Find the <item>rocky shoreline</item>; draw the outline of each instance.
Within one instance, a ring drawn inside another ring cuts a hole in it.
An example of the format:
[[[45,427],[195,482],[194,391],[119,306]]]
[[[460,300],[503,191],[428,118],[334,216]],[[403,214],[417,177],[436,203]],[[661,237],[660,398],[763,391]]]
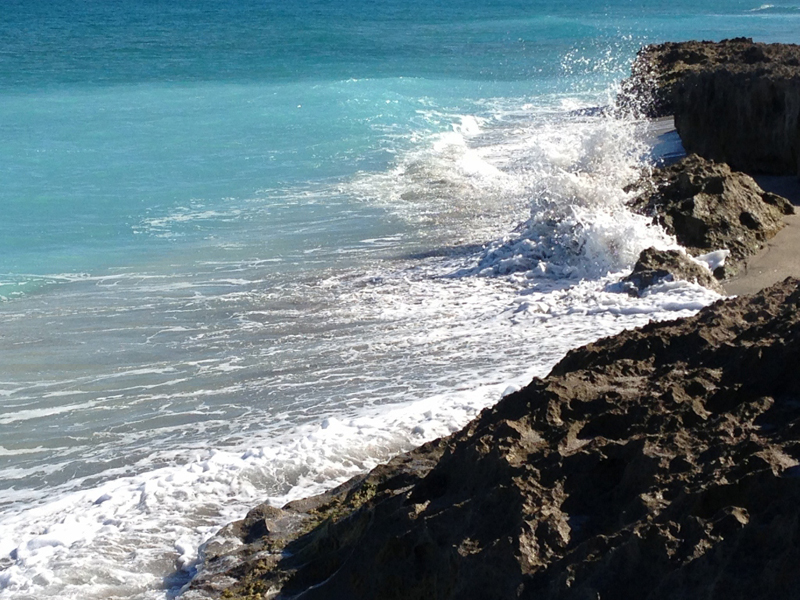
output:
[[[205,546],[203,567],[184,593],[183,598],[505,599],[510,598],[594,599],[763,598],[796,597],[800,581],[800,383],[800,279],[788,279],[754,295],[721,300],[688,319],[644,326],[572,351],[546,377],[505,398],[455,434],[424,445],[322,495],[275,508],[265,504],[253,509],[244,520],[229,525]],[[648,215],[674,234],[687,252],[646,250],[623,288],[634,294],[665,278],[692,279],[710,287],[741,272],[743,264],[780,231],[793,204],[718,161],[724,155],[740,170],[797,175],[796,106],[800,104],[800,48],[792,46],[755,44],[743,38],[719,43],[693,42],[647,47],[639,55],[620,98],[620,108],[652,115],[674,110],[679,133],[691,155],[677,164],[657,169],[632,187],[632,208]],[[752,148],[722,155],[741,144],[750,145],[762,134],[781,160]],[[713,88],[735,107],[726,112],[707,98]],[[694,146],[690,140],[704,132],[719,143]],[[751,114],[764,116],[746,123],[737,115],[748,106]],[[695,104],[718,110],[713,124]],[[705,131],[714,127],[748,129],[732,138],[728,131]]]
[[[632,76],[623,83],[619,103],[622,109],[650,117],[674,115],[676,128],[687,152],[699,154],[710,160],[725,162],[740,171],[781,175],[798,175],[800,153],[800,45],[755,43],[749,38],[736,38],[719,42],[695,41],[647,46],[640,51],[632,67]]]
[[[630,187],[637,193],[630,208],[649,216],[675,237],[691,257],[700,258],[723,248],[728,254],[724,263],[711,265],[717,280],[727,280],[740,275],[749,259],[785,226],[784,217],[795,213],[792,203],[777,194],[762,189],[749,175],[780,175],[796,179],[800,171],[800,45],[755,43],[748,37],[717,42],[695,41],[645,46],[633,62],[631,77],[623,82],[616,109],[622,112],[650,118],[673,116],[676,129],[689,156],[675,164],[655,169]],[[690,260],[659,254],[659,268],[653,268],[654,253],[651,248],[626,282],[633,293],[644,291],[640,284],[651,284],[667,277],[692,280],[716,290],[717,284],[698,272]]]
[[[794,206],[782,196],[764,191],[749,175],[733,171],[724,163],[716,163],[693,154],[672,165],[656,169],[628,188],[635,194],[630,203],[631,209],[647,216],[675,237],[687,254],[682,256],[676,251],[658,251],[652,248],[643,251],[632,274],[623,281],[631,284],[630,291],[638,293],[666,278],[694,281],[717,291],[722,291],[718,282],[739,274],[747,258],[754,255],[784,227],[784,216],[795,214]]]

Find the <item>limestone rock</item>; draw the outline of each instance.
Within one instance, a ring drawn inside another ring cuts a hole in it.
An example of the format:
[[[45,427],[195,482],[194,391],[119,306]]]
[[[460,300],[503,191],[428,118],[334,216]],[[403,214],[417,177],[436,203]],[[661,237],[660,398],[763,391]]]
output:
[[[266,503],[253,508],[243,520],[231,523],[201,547],[202,567],[180,598],[187,600],[214,598],[245,598],[251,600],[273,597],[278,590],[288,593],[304,581],[308,571],[304,570],[298,585],[295,578],[298,569],[294,567],[284,568],[283,560],[287,552],[294,552],[298,539],[304,540],[304,549],[298,556],[327,555],[338,546],[352,543],[360,530],[359,520],[346,517],[364,505],[408,489],[430,471],[446,448],[440,439],[399,456],[363,475],[357,476],[337,487],[320,495],[291,502],[279,510]]]
[[[663,281],[681,280],[695,282],[723,294],[722,288],[709,270],[691,259],[685,253],[675,250],[658,250],[652,247],[643,250],[631,274],[622,280],[624,284],[629,284],[628,290],[635,295],[639,295],[646,289]]]
[[[647,46],[640,51],[632,67],[632,76],[623,83],[618,105],[624,110],[651,117],[674,115],[676,128],[686,150],[746,172],[791,175],[800,174],[800,46],[789,44],[771,44],[755,43],[749,38],[737,38],[716,43],[695,41]]]
[[[602,598],[663,600],[694,599],[760,600],[796,597],[800,584],[800,360],[800,281],[788,280],[758,294],[720,301],[685,320],[649,324],[570,352],[548,376],[501,400],[458,433],[402,456],[326,496],[283,508],[308,524],[297,534],[270,548],[271,532],[247,545],[254,552],[225,573],[233,582],[221,596],[228,598],[383,599],[476,600],[496,599],[579,600]]]
[[[632,209],[650,216],[670,233],[694,256],[721,249],[730,250],[730,258],[723,271],[715,274],[720,278],[734,275],[743,259],[756,253],[766,241],[775,235],[784,226],[783,215],[794,213],[794,207],[784,198],[762,190],[751,177],[731,170],[727,165],[708,161],[696,155],[691,155],[673,165],[655,170],[651,176],[647,176],[628,190],[638,192],[631,204]]]

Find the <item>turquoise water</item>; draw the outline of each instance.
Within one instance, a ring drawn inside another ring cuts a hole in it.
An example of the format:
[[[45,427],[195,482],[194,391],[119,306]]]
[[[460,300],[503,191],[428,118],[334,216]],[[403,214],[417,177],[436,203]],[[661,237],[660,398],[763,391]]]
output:
[[[210,230],[236,231],[252,212],[252,201],[265,205],[272,190],[385,169],[419,132],[449,128],[449,118],[423,119],[420,110],[463,115],[481,113],[475,102],[488,97],[515,98],[596,89],[623,75],[628,61],[640,43],[653,40],[733,35],[743,31],[760,39],[789,39],[797,35],[791,7],[753,11],[752,2],[724,2],[701,7],[689,2],[664,8],[620,2],[595,5],[503,2],[455,4],[445,2],[337,3],[94,2],[60,3],[5,2],[0,34],[4,46],[0,59],[3,185],[0,191],[0,272],[6,283],[3,295],[14,295],[21,274],[95,273],[175,249],[165,238],[179,235],[186,244],[208,236]],[[147,223],[176,214],[206,214],[206,219],[184,221],[154,232]]]
[[[0,553],[0,598],[163,598],[175,593],[202,564],[202,544],[217,528],[266,498],[275,504],[316,492],[415,444],[455,430],[507,390],[545,373],[570,347],[652,320],[689,314],[716,297],[687,283],[635,300],[614,292],[613,282],[644,247],[675,242],[625,210],[622,188],[640,169],[649,144],[647,126],[580,111],[608,103],[642,43],[748,35],[762,41],[800,42],[800,3],[662,2],[366,2],[56,1],[48,3],[5,0],[0,8]]]

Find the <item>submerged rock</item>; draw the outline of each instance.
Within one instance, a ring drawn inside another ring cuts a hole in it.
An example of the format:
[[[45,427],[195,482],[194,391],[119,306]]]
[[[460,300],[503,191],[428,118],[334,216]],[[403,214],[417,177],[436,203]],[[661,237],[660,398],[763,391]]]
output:
[[[726,165],[706,160],[696,155],[691,155],[672,165],[657,169],[628,190],[638,192],[630,204],[633,210],[652,217],[654,221],[664,227],[691,254],[695,256],[722,249],[730,250],[730,260],[714,274],[720,279],[735,275],[743,259],[754,254],[784,226],[783,215],[794,214],[794,208],[788,200],[763,190],[747,175],[733,171]]]
[[[678,280],[694,282],[722,294],[724,292],[710,270],[694,261],[683,252],[675,250],[659,250],[652,247],[642,251],[636,264],[631,274],[622,280],[627,286],[627,290],[634,295],[639,295],[646,289],[661,282]]]
[[[800,46],[789,44],[771,44],[755,43],[749,38],[737,38],[720,42],[694,41],[646,46],[639,53],[632,67],[632,76],[623,83],[618,105],[624,110],[650,117],[674,115],[676,128],[686,150],[746,172],[791,175],[800,174]]]
[[[244,598],[484,600],[514,598],[574,600],[597,598],[668,600],[679,598],[749,600],[795,597],[800,586],[800,373],[800,281],[788,280],[753,296],[722,300],[685,320],[651,324],[571,351],[548,376],[507,397],[452,436],[421,447],[325,495],[289,505],[279,512],[265,509],[232,528],[240,538],[236,563],[218,576],[229,578],[223,598]],[[302,525],[291,535],[260,521],[290,517]],[[191,587],[195,598],[204,588],[202,576]],[[220,587],[205,586],[214,596]]]

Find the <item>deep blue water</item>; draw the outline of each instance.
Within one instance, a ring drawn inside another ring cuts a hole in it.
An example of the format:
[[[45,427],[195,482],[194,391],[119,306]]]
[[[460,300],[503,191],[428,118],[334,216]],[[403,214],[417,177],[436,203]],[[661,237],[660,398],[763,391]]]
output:
[[[249,213],[241,207],[247,199],[268,204],[270,191],[385,169],[416,133],[450,127],[451,119],[422,119],[419,110],[431,109],[450,114],[477,114],[475,101],[489,97],[522,97],[597,89],[620,77],[637,47],[646,41],[748,34],[767,41],[797,37],[795,8],[753,10],[754,2],[672,3],[667,9],[659,2],[560,3],[538,2],[234,2],[89,2],[4,2],[0,31],[0,108],[2,183],[0,187],[0,277],[17,283],[20,274],[95,273],[173,250],[174,245],[154,238],[147,221],[203,206],[204,221],[157,232],[162,238],[173,233],[186,242],[209,236],[209,230],[238,228]],[[4,295],[20,290],[3,286]],[[228,215],[215,220],[211,212]]]
[[[165,598],[197,568],[198,547],[216,528],[268,497],[274,504],[324,488],[419,442],[455,430],[510,386],[544,374],[567,349],[629,326],[690,313],[715,298],[711,292],[680,286],[636,300],[608,287],[644,247],[671,241],[625,210],[622,189],[646,155],[644,125],[574,112],[608,103],[642,43],[749,36],[761,41],[800,42],[800,2],[716,1],[408,1],[0,0],[0,598]]]

